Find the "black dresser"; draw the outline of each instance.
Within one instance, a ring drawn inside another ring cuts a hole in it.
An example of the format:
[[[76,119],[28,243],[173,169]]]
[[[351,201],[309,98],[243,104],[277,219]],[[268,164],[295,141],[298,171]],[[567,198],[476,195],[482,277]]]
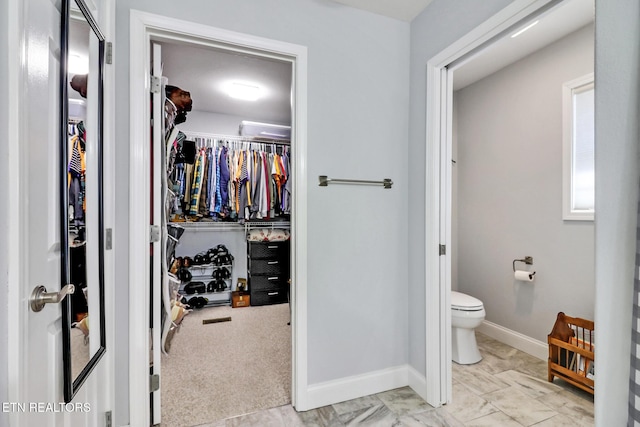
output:
[[[288,302],[288,294],[289,288],[288,281],[290,277],[290,240],[278,242],[247,242],[247,253],[248,283],[250,295],[250,305],[255,306],[283,303]]]

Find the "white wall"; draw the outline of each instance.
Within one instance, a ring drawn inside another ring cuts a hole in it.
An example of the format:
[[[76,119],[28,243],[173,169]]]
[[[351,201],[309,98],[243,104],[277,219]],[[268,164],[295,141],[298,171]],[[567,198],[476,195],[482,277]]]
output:
[[[481,2],[473,0],[433,0],[425,10],[411,22],[411,37],[410,116],[408,162],[408,191],[410,195],[408,212],[409,234],[409,314],[409,361],[412,367],[424,375],[426,363],[425,356],[426,352],[425,331],[426,318],[425,307],[425,178],[426,134],[425,126],[426,114],[426,65],[428,60],[509,4],[510,0],[485,0]],[[439,286],[436,282],[428,286]]]
[[[485,306],[487,320],[545,343],[560,310],[571,316],[594,319],[595,278],[594,273],[594,221],[562,221],[563,162],[562,91],[563,83],[594,72],[594,27],[589,25],[513,64],[455,93],[454,97],[457,113],[458,154],[454,168],[458,175],[458,252],[451,255],[458,256],[459,290],[481,299]],[[516,268],[536,270],[535,283],[514,281],[512,260],[533,256],[535,265],[528,267],[523,263],[516,263]]]
[[[596,0],[596,85],[595,94],[596,126],[596,300],[595,323],[599,332],[596,359],[599,367],[595,390],[595,420],[597,426],[613,426],[626,425],[631,336],[631,319],[636,237],[639,171],[640,167],[639,150],[640,133],[638,127],[640,112],[640,3],[635,0]]]
[[[249,0],[191,1],[186,8],[184,3],[152,0],[119,0],[117,4],[117,36],[115,48],[119,105],[117,142],[119,146],[117,188],[128,189],[128,130],[129,10],[136,9],[308,47],[308,188],[308,228],[308,380],[310,385],[406,364],[408,347],[407,320],[407,142],[409,98],[409,24],[323,0]],[[116,278],[119,313],[117,324],[118,358],[127,360],[127,274],[127,223],[128,195],[123,191],[117,196],[116,241],[120,276]],[[318,187],[317,175],[345,178],[373,179],[392,178],[393,188],[341,186]],[[116,418],[127,408],[127,392],[118,395]],[[127,390],[128,371],[121,369],[117,383],[119,390]]]

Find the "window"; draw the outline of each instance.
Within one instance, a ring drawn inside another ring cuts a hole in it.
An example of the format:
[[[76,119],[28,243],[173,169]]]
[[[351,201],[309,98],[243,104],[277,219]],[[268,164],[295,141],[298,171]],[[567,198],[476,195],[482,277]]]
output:
[[[594,77],[592,73],[583,77],[567,82],[563,86],[563,220],[593,220],[595,203],[594,131]]]

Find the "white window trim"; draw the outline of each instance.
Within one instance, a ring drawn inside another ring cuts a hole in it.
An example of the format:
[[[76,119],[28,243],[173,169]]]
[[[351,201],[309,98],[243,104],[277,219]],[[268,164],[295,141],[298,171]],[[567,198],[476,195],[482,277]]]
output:
[[[594,88],[594,73],[590,73],[586,75],[563,84],[563,202],[563,220],[594,221],[594,210],[578,210],[572,209],[572,195],[573,145],[573,94],[574,90],[580,88],[589,89],[589,86]]]

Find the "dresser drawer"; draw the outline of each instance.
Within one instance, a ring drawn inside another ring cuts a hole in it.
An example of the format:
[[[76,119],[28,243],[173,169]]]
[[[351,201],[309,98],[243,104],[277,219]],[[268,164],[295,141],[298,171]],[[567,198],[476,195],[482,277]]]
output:
[[[250,258],[248,261],[249,267],[249,275],[279,275],[287,272],[287,266],[283,262],[279,260],[269,259],[261,259],[255,260]]]
[[[285,303],[288,301],[287,292],[284,288],[280,290],[262,291],[250,291],[250,304],[253,306],[267,305],[274,304]]]
[[[286,290],[287,284],[287,280],[284,275],[249,275],[249,289],[257,291],[258,290],[269,290],[282,288]]]
[[[289,258],[289,253],[290,241],[284,241],[282,242],[248,242],[248,257],[252,259],[279,259],[284,260]]]

